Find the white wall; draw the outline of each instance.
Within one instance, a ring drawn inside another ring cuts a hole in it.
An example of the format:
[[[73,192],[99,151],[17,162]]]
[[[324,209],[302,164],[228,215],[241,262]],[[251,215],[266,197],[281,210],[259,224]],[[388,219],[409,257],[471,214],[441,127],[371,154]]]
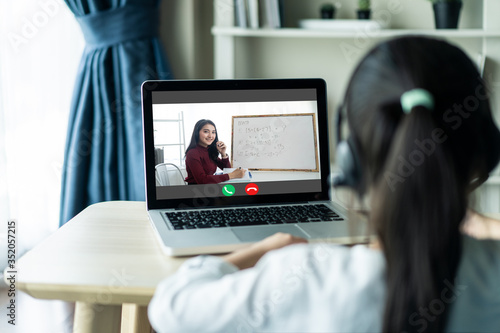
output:
[[[213,77],[213,41],[210,30],[213,23],[213,6],[211,0],[163,0],[161,6],[160,35],[172,68],[172,71],[175,79],[207,79]]]

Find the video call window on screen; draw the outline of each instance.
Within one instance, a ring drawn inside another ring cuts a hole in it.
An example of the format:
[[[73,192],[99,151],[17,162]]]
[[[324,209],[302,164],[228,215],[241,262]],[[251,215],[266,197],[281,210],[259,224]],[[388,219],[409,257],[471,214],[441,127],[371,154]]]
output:
[[[319,179],[320,164],[319,166],[316,101],[291,101],[284,102],[209,103],[191,104],[155,104],[153,108],[155,149],[158,153],[156,163],[171,163],[177,165],[185,175],[185,151],[190,142],[195,123],[201,119],[209,119],[216,125],[218,138],[226,144],[232,168],[244,168],[251,172],[254,180],[260,181],[285,179]],[[266,177],[258,178],[259,173]]]
[[[297,91],[289,90],[281,96],[274,91],[272,97],[262,100],[255,91],[243,91],[231,92],[230,102],[210,91],[205,95],[201,94],[201,101],[183,101],[183,92],[162,92],[153,102],[153,120],[155,155],[155,166],[169,169],[169,174],[178,179],[174,182],[162,180],[166,177],[156,176],[157,198],[173,198],[183,193],[181,188],[174,194],[170,188],[187,184],[188,169],[185,152],[191,141],[195,124],[202,119],[208,119],[215,125],[218,141],[224,144],[228,158],[214,170],[214,175],[228,174],[239,168],[245,170],[244,176],[218,182],[221,188],[228,184],[234,184],[238,189],[248,183],[279,183],[272,192],[269,186],[260,187],[263,193],[285,193],[299,190],[303,187],[303,192],[316,192],[321,190],[318,121],[318,107],[314,89],[305,89]]]

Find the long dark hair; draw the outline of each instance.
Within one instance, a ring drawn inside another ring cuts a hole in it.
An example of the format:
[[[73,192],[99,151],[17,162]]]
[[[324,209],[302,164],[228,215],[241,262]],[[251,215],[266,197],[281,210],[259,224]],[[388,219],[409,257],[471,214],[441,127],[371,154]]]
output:
[[[461,255],[462,245],[459,226],[466,213],[471,185],[474,179],[484,180],[500,159],[500,134],[492,118],[486,86],[474,64],[460,49],[444,41],[422,37],[401,37],[378,45],[362,60],[356,69],[348,86],[345,99],[349,127],[359,154],[364,179],[361,193],[370,190],[371,206],[370,219],[380,240],[387,263],[386,279],[387,285],[387,297],[382,328],[384,332],[441,332],[445,330],[450,305],[442,302],[441,295],[453,283]],[[415,106],[408,115],[403,112],[400,101],[402,93],[417,88],[423,88],[433,96],[435,105],[429,109],[423,106]],[[429,310],[430,317],[422,316],[421,308]]]
[[[193,149],[198,145],[199,139],[199,131],[207,124],[214,126],[216,133],[215,139],[212,144],[208,146],[209,157],[216,162],[219,154],[216,145],[218,141],[218,135],[217,130],[215,124],[211,120],[205,119],[201,119],[195,124],[191,138],[190,143],[185,152],[186,155],[189,150]]]

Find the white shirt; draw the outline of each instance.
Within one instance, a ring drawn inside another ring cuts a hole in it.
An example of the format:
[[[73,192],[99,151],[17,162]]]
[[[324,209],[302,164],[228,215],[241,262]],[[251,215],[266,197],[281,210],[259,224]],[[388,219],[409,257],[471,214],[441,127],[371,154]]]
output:
[[[381,251],[369,249],[362,245],[349,248],[327,244],[300,244],[273,251],[265,255],[254,268],[239,271],[236,267],[217,257],[201,256],[186,261],[176,274],[161,282],[149,306],[149,319],[154,329],[159,332],[236,332],[240,333],[253,332],[381,332],[385,299],[385,260]],[[459,271],[463,278],[450,282],[453,290],[446,294],[452,308],[450,318],[452,331],[476,331],[480,330],[494,332],[500,330],[500,242],[481,242],[464,237],[464,253]],[[417,329],[426,319],[420,315],[413,318]],[[471,306],[476,317],[469,316]],[[488,296],[485,302],[484,295],[477,297],[477,293]],[[474,281],[479,274],[481,281]]]

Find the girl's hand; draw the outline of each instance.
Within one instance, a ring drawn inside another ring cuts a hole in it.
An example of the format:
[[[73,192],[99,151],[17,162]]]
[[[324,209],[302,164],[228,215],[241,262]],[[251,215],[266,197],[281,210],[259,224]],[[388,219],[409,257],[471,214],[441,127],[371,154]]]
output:
[[[489,239],[500,240],[500,220],[487,216],[485,216],[474,211],[469,209],[467,212],[466,216],[461,227],[462,228],[462,232],[474,238],[481,239]]]
[[[226,148],[227,148],[224,142],[220,141],[219,140],[216,144],[218,152],[220,153],[222,158],[226,158],[227,156],[226,152]]]
[[[293,235],[280,232],[268,237],[261,241],[253,244],[249,247],[236,251],[223,257],[225,260],[241,269],[253,267],[260,258],[269,251],[281,248],[292,244],[307,243],[306,239],[294,236]]]

